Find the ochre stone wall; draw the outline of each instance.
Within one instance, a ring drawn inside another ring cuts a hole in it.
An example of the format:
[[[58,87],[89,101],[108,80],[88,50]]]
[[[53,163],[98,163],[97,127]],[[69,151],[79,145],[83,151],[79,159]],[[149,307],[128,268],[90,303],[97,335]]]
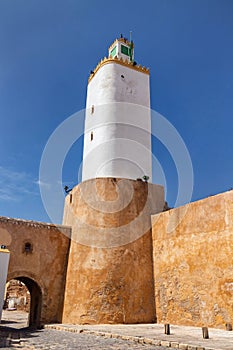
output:
[[[0,217],[0,244],[6,244],[10,251],[10,260],[7,280],[20,278],[25,283],[29,289],[34,290],[32,285],[30,284],[30,280],[36,283],[39,287],[42,299],[40,324],[55,322],[60,322],[63,308],[64,289],[69,249],[70,241],[70,228],[66,227],[58,226],[30,221]],[[31,243],[32,252],[25,252],[25,243]],[[31,299],[34,299],[35,304],[38,302],[38,294],[34,297],[32,294]],[[38,310],[38,305],[35,305],[33,309]],[[30,285],[27,285],[28,280]]]
[[[227,323],[233,323],[233,202],[233,191],[211,197],[153,216],[153,230],[152,234],[153,244],[153,258],[155,282],[155,297],[157,321],[162,322],[177,324],[201,326],[206,325],[213,327],[222,327]]]
[[[72,226],[72,236],[67,276],[63,318],[63,323],[95,324],[102,323],[127,323],[152,322],[156,320],[154,302],[151,229],[151,213],[162,212],[164,205],[163,187],[138,181],[109,178],[102,178],[84,182],[75,187],[66,199],[63,224]]]
[[[117,248],[112,248],[108,249],[87,247],[74,242],[71,245],[71,254],[69,260],[69,268],[67,278],[67,284],[63,319],[63,323],[93,324],[108,323],[124,323],[151,322],[155,321],[155,315],[153,291],[153,275],[151,259],[152,252],[151,245],[151,235],[149,231],[147,234],[133,243]]]

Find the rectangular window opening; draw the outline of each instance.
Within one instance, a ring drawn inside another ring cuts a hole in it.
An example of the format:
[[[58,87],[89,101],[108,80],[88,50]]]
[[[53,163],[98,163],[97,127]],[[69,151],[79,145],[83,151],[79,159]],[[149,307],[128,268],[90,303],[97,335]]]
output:
[[[125,55],[129,56],[129,48],[123,45],[121,45],[121,53],[125,54]]]
[[[116,46],[111,50],[110,55],[113,59],[116,55],[116,51],[117,47]]]
[[[91,132],[91,141],[93,141],[93,132]]]

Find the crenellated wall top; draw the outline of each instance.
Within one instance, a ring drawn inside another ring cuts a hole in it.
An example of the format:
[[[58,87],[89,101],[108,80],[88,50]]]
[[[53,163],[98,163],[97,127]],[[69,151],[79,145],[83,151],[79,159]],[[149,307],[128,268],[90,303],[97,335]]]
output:
[[[135,70],[149,75],[150,74],[150,70],[147,67],[135,64],[134,62],[130,62],[122,58],[112,57],[104,57],[97,65],[93,72],[91,73],[89,77],[88,82],[89,83],[101,67],[106,64],[113,63],[119,64]]]

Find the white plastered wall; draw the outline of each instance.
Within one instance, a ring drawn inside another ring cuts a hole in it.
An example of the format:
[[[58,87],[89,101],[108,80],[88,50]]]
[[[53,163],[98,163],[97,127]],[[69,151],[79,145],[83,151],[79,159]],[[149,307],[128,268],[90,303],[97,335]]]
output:
[[[7,275],[8,271],[9,257],[9,251],[5,249],[0,249],[0,321],[2,316],[2,311],[3,307],[5,290]]]
[[[84,144],[82,181],[98,177],[116,177],[134,179],[147,175],[152,179],[151,160],[151,127],[150,104],[149,75],[126,66],[113,62],[102,66],[97,72],[88,85],[86,109],[86,114]]]

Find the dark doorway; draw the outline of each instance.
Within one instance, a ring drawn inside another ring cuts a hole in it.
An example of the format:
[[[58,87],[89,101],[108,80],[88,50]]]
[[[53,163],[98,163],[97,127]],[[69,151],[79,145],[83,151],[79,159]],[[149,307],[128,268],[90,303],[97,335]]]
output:
[[[40,327],[41,310],[42,302],[42,295],[41,290],[37,283],[33,280],[29,278],[25,277],[17,277],[18,280],[23,282],[27,287],[30,293],[31,299],[30,307],[29,320],[29,326],[38,327]]]
[[[38,328],[40,327],[41,312],[42,302],[42,294],[41,289],[37,283],[33,280],[32,279],[27,277],[19,276],[20,277],[15,277],[13,281],[20,281],[27,289],[30,294],[30,295],[29,299],[30,303],[28,306],[28,310],[29,314],[28,318],[28,322],[26,326]],[[17,287],[18,289],[17,283],[15,287],[17,291]],[[12,311],[12,319],[14,315]],[[17,310],[17,305],[15,305],[15,306]],[[12,323],[15,323],[15,319],[14,322]],[[17,328],[19,328],[18,325]]]

